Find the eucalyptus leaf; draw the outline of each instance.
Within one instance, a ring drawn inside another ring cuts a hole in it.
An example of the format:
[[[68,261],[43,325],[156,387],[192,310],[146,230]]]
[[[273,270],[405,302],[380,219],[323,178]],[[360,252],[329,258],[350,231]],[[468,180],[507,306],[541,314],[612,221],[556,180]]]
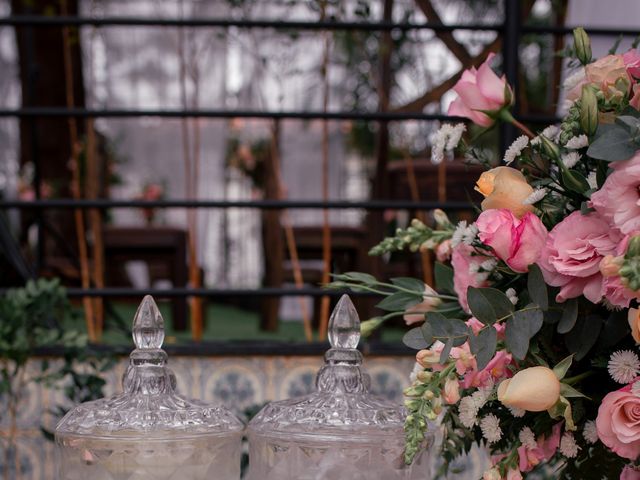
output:
[[[595,344],[600,334],[603,322],[603,319],[598,315],[589,315],[586,317],[578,317],[576,325],[565,337],[565,343],[570,352],[575,353],[575,357],[576,361],[581,361]]]
[[[431,345],[425,339],[421,328],[417,327],[412,329],[405,333],[403,337],[403,343],[409,347],[414,349],[419,350],[429,347]]]
[[[495,354],[497,345],[497,331],[493,326],[489,326],[480,330],[477,336],[472,334],[469,335],[469,343],[471,351],[475,356],[478,370],[484,369]]]
[[[599,134],[601,127],[598,128],[595,139],[588,148],[587,155],[593,158],[610,162],[614,161],[625,160],[633,156],[639,146],[634,141],[629,131],[625,128],[619,125],[609,125],[607,129],[602,129],[602,133]]]
[[[515,312],[512,317],[507,320],[505,330],[505,342],[508,349],[517,359],[522,360],[525,358],[529,348],[529,343],[531,339],[540,329],[543,323],[543,312],[533,304],[523,309]]]
[[[409,293],[400,291],[389,295],[376,305],[376,307],[386,311],[402,311],[421,302],[423,298],[422,295]]]
[[[578,314],[578,302],[575,298],[569,300],[562,304],[562,315],[558,324],[557,329],[558,333],[565,334],[572,330],[576,322]]]
[[[435,285],[437,290],[449,293],[454,293],[454,289],[453,282],[454,273],[452,268],[439,262],[436,262],[434,269]]]
[[[397,278],[392,278],[391,283],[396,286],[409,290],[414,291],[419,294],[423,294],[425,287],[425,283],[418,279],[409,277],[399,277]]]
[[[467,325],[462,320],[447,318],[436,312],[429,312],[426,316],[427,322],[431,328],[431,332],[434,340],[438,340],[444,343],[450,339],[453,341],[453,346],[459,346],[465,343],[468,338],[468,332]]]
[[[467,293],[467,298],[471,312],[479,320],[486,325],[490,325],[494,323],[499,319],[503,319],[511,314],[514,310],[514,306],[506,295],[499,290],[492,288],[481,288],[469,287]]]
[[[537,264],[533,264],[529,266],[529,271],[527,279],[527,286],[531,300],[539,306],[543,311],[547,310],[549,305],[548,298],[548,290],[541,271]]]
[[[624,338],[630,336],[630,326],[627,320],[627,310],[613,311],[604,321],[598,347],[607,348],[614,346]]]

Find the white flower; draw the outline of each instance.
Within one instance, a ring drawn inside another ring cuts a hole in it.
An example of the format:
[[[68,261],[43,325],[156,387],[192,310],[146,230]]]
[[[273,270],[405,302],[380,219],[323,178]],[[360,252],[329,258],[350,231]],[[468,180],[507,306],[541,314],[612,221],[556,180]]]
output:
[[[587,178],[587,181],[591,189],[597,189],[597,173],[595,172],[590,172]]]
[[[452,235],[451,242],[451,247],[455,247],[461,243],[464,235],[467,228],[467,221],[461,220],[457,225]]]
[[[494,414],[488,414],[482,418],[480,422],[480,426],[483,436],[489,444],[499,441],[502,437],[502,431],[500,427],[499,420]]]
[[[560,133],[560,128],[556,125],[549,125],[542,131],[541,135],[542,135],[551,140],[554,141],[556,140]]]
[[[478,227],[474,224],[473,224],[468,227],[467,228],[463,236],[463,242],[468,245],[472,245],[473,242],[477,236],[478,232]]]
[[[564,80],[563,85],[563,89],[570,90],[576,86],[580,83],[585,79],[586,72],[583,66],[575,72]]]
[[[577,455],[580,448],[577,444],[574,437],[572,433],[568,432],[565,432],[561,439],[559,449],[562,455],[568,458],[575,458]]]
[[[466,125],[463,123],[458,123],[452,127],[449,133],[449,137],[447,141],[446,148],[447,151],[451,151],[455,149],[458,145],[464,132],[466,131]]]
[[[522,202],[523,205],[532,205],[538,202],[544,198],[547,194],[548,190],[544,188],[539,188],[535,190],[524,200]]]
[[[479,265],[475,263],[471,263],[469,266],[468,271],[469,274],[475,274],[479,272],[480,265]]]
[[[595,421],[590,420],[585,423],[583,430],[583,436],[586,442],[591,444],[596,443],[599,439],[598,435]]]
[[[515,140],[508,148],[505,153],[504,158],[504,162],[508,165],[512,163],[522,152],[529,144],[529,140],[527,136],[523,135]]]
[[[454,125],[448,124],[443,124],[437,132],[432,136],[432,162],[436,164],[441,163],[444,158],[445,151],[449,152],[454,150],[460,141],[462,135],[466,129],[465,125],[461,123]]]
[[[484,261],[480,264],[480,267],[485,271],[489,271],[489,272],[494,270],[498,263],[496,259],[491,258]]]
[[[513,305],[516,305],[518,301],[518,297],[517,297],[515,289],[511,288],[508,288],[505,293]]]
[[[635,381],[632,386],[631,391],[635,396],[640,397],[640,381]]]
[[[535,435],[532,430],[528,427],[524,427],[519,434],[519,439],[522,445],[529,449],[533,449],[537,447],[537,443],[535,437]]]
[[[469,225],[464,220],[459,222],[452,236],[451,241],[451,246],[455,247],[461,243],[464,243],[468,245],[471,245],[475,239],[478,233],[478,228],[475,224]]]
[[[617,382],[623,384],[627,384],[634,380],[640,373],[640,360],[637,355],[637,354],[629,350],[620,350],[622,351],[617,351],[612,354],[608,363],[608,371],[612,379]]]
[[[507,407],[512,415],[516,418],[521,418],[525,415],[526,411],[523,409],[517,407],[509,406]]]
[[[588,146],[588,137],[583,134],[577,137],[571,137],[566,144],[566,148],[573,149],[579,149]]]
[[[572,151],[562,155],[562,161],[567,168],[573,168],[580,160],[582,156],[576,151]]]
[[[410,377],[410,382],[412,383],[416,382],[418,373],[424,370],[424,368],[417,362],[416,362],[411,373],[410,374],[409,379]]]
[[[461,399],[458,409],[459,413],[459,418],[462,424],[469,429],[474,427],[477,422],[477,417],[478,409],[472,396],[466,396]]]
[[[483,407],[493,392],[494,386],[492,382],[486,386],[478,388],[471,396],[478,410]]]

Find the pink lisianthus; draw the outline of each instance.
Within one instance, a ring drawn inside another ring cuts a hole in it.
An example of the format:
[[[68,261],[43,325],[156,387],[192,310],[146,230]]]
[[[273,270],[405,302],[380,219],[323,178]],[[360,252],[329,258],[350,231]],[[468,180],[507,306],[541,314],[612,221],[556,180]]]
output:
[[[637,49],[631,49],[622,55],[625,66],[628,74],[632,77],[636,78],[640,78],[640,54]]]
[[[478,335],[479,332],[485,325],[476,318],[472,317],[464,323],[469,327],[470,327],[474,335]],[[493,324],[493,326],[497,332],[498,338],[500,340],[504,339],[505,324],[501,322],[497,322]]]
[[[599,302],[603,295],[603,277],[599,270],[600,263],[604,256],[615,254],[617,246],[621,239],[619,232],[611,228],[607,222],[596,212],[585,215],[577,211],[571,214],[555,226],[549,234],[547,240],[537,263],[541,268],[546,284],[562,288],[555,299],[560,302],[583,295],[593,303]]]
[[[476,273],[474,273],[472,266],[478,267],[490,257],[482,255],[476,253],[473,247],[461,243],[452,250],[451,262],[454,272],[454,289],[458,297],[459,302],[465,312],[470,313],[467,298],[467,291],[470,286],[476,287],[482,287],[487,285],[487,281]]]
[[[640,398],[631,391],[632,383],[621,389],[610,393],[605,396],[599,408],[596,420],[596,427],[600,440],[617,455],[635,461],[640,455]]]
[[[613,226],[617,227],[623,234],[629,234],[635,231],[640,231],[640,198],[639,194],[640,184],[640,152],[636,152],[634,156],[628,160],[613,162],[609,165],[614,171],[608,176],[601,189],[591,195],[591,206]]]
[[[484,387],[503,379],[513,376],[512,372],[507,367],[513,363],[512,355],[504,350],[499,350],[489,362],[483,370],[478,371],[476,367],[466,372],[462,381],[462,387],[465,389],[472,387]]]
[[[519,460],[519,468],[521,472],[527,472],[533,469],[540,463],[548,460],[555,455],[557,448],[559,447],[561,434],[561,423],[558,423],[553,426],[551,434],[547,439],[543,436],[538,439],[536,447],[531,449],[523,445],[518,448]]]
[[[442,242],[437,246],[435,251],[436,253],[436,257],[438,261],[443,263],[450,260],[452,252],[451,239],[447,239]]]
[[[507,209],[491,209],[481,213],[476,221],[479,239],[485,244],[493,249],[497,257],[504,261],[513,271],[522,273],[528,271],[529,265],[537,262],[548,234],[545,227],[537,216],[528,212],[520,219]]]
[[[490,53],[485,61],[477,70],[473,67],[463,72],[462,76],[453,89],[459,96],[449,105],[448,115],[467,117],[473,122],[484,127],[492,126],[494,120],[481,111],[498,111],[511,102],[513,95],[504,75],[499,78],[493,71],[490,65],[496,54]]]
[[[636,467],[630,466],[625,466],[625,467],[621,473],[620,478],[620,480],[640,480],[640,469],[639,471]]]

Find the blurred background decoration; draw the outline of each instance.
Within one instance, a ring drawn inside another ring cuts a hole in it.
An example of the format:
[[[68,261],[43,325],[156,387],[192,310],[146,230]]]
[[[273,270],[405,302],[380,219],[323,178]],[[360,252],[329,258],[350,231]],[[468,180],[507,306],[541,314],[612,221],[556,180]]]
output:
[[[154,292],[166,321],[170,354],[186,356],[176,362],[189,396],[214,397],[242,409],[291,394],[308,392],[334,297],[320,289],[332,274],[354,270],[372,272],[381,277],[432,275],[433,258],[419,252],[371,259],[367,249],[414,216],[432,222],[430,211],[440,205],[453,218],[466,216],[477,198],[473,188],[478,168],[456,157],[435,165],[431,160],[431,135],[438,129],[451,98],[450,91],[464,69],[481,63],[491,51],[498,54],[494,67],[504,72],[516,89],[516,114],[533,128],[551,122],[562,104],[556,88],[564,75],[562,53],[573,24],[595,25],[601,44],[612,45],[619,31],[626,33],[620,49],[631,43],[635,15],[602,14],[605,2],[554,0],[187,0],[0,0],[0,288],[5,302],[30,280],[55,278],[71,305],[59,319],[62,344],[54,348],[34,338],[27,368],[39,368],[48,356],[66,359],[63,338],[84,338],[101,352],[120,353],[130,344],[130,320],[143,293]],[[399,341],[406,327],[402,322],[369,341],[374,391],[398,399],[411,363]],[[29,389],[32,400],[16,427],[32,435],[43,413],[61,400],[41,385]],[[32,478],[46,478],[45,466],[37,461],[51,452],[26,436],[22,454],[14,456],[12,472],[31,464]],[[497,164],[515,133],[507,128],[482,137],[486,159]],[[354,298],[363,320],[375,314],[375,299],[364,295]],[[104,376],[107,392],[116,387],[122,362]],[[258,363],[246,358],[253,353],[270,355]],[[2,433],[12,424],[2,417]],[[639,7],[628,4],[620,13]]]

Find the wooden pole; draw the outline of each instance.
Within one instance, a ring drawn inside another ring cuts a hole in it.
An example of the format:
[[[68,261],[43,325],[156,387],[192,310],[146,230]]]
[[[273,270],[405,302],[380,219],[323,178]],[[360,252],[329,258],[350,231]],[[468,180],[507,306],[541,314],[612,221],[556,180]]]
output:
[[[90,289],[90,274],[88,252],[85,235],[85,226],[83,213],[81,209],[75,208],[74,213],[74,219],[78,246],[80,265],[81,284],[83,289]],[[77,122],[75,116],[68,116],[68,122],[70,135],[72,182],[71,190],[73,198],[77,200],[81,198],[80,167],[79,163],[80,147],[78,139],[78,133]],[[68,108],[72,108],[76,105],[74,101],[73,68],[69,27],[65,25],[62,29],[63,37],[63,58],[65,77],[66,103]],[[97,341],[93,303],[90,297],[82,298],[89,341]],[[66,0],[61,0],[61,14],[67,15],[67,7]]]

